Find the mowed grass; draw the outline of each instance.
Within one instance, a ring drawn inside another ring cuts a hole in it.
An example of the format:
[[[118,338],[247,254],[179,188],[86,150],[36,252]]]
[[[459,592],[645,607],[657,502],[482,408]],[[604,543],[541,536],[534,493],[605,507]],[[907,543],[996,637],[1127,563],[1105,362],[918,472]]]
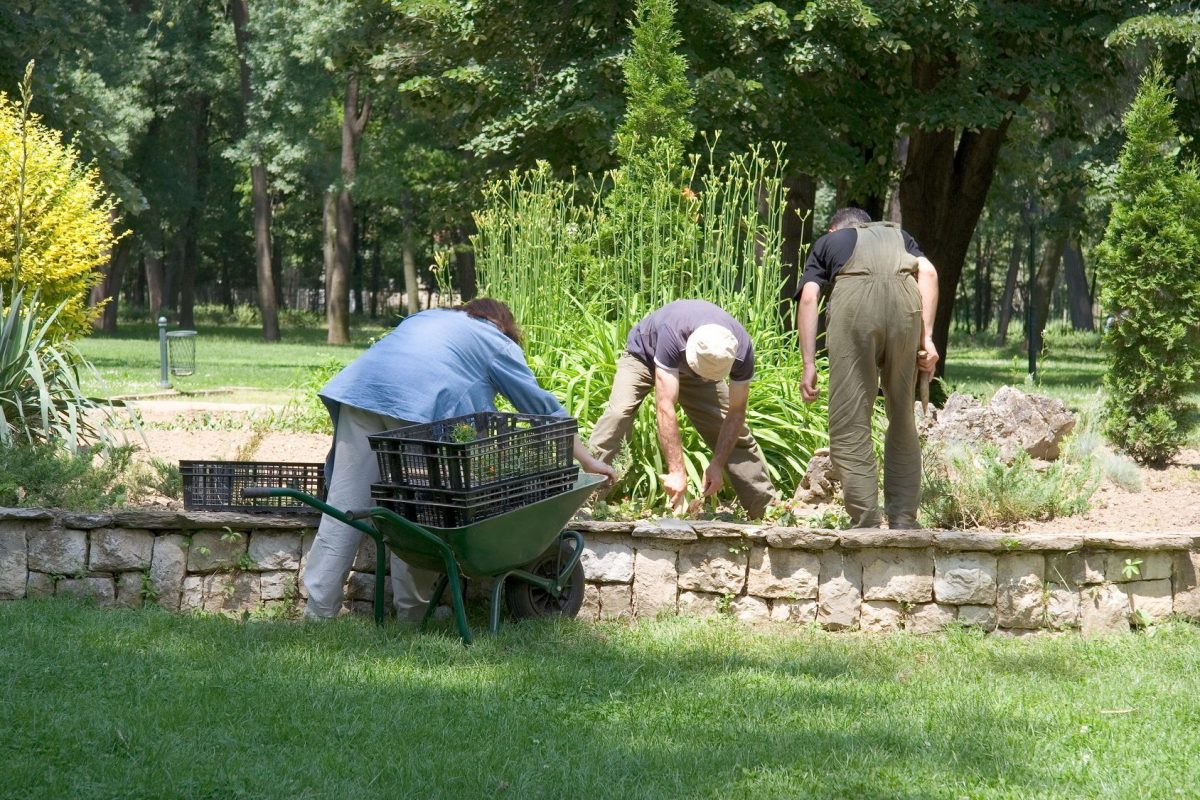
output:
[[[348,618],[325,624],[258,622],[97,609],[61,599],[0,604],[0,672],[6,676],[0,699],[0,796],[17,798],[324,798],[329,797],[512,798],[1194,798],[1200,777],[1200,628],[1180,623],[1097,641],[1073,635],[1020,640],[956,632],[934,637],[845,635],[781,626],[757,631],[727,620],[670,619],[634,625],[565,623],[512,625],[466,649],[452,635],[417,635]]]
[[[332,360],[348,363],[363,352],[371,340],[384,334],[388,328],[364,323],[352,328],[352,344],[347,346],[326,345],[324,329],[307,328],[283,329],[281,342],[267,343],[261,339],[261,328],[230,324],[197,326],[195,374],[185,377],[169,376],[174,389],[183,392],[229,389],[251,390],[285,399],[302,381],[307,370]],[[152,325],[123,323],[116,334],[96,333],[75,343],[81,353],[96,368],[97,376],[84,375],[84,390],[95,396],[107,398],[160,392],[161,361],[157,326]]]

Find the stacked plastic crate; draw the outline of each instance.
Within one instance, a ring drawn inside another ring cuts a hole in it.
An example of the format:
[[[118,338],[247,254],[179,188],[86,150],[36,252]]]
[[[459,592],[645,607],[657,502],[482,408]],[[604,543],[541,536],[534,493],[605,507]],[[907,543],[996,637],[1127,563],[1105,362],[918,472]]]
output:
[[[579,473],[573,461],[573,440],[578,427],[574,418],[492,412],[482,412],[425,424],[409,426],[368,437],[379,461],[381,482],[372,486],[373,501],[416,523],[430,527],[459,528],[562,493],[573,486]]]

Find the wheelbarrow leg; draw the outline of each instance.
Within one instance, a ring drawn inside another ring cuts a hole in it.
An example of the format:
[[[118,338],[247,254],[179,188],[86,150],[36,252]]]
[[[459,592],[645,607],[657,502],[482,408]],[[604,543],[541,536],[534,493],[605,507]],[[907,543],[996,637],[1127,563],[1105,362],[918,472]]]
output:
[[[500,625],[500,610],[503,599],[505,582],[512,572],[506,572],[501,575],[495,577],[495,581],[491,593],[491,598],[489,614],[489,630],[493,635],[498,633]]]
[[[448,555],[443,556],[446,567],[446,575],[451,593],[451,600],[456,623],[463,642],[467,645],[471,644],[472,640],[466,617],[462,587],[457,563],[447,547]]]
[[[428,622],[432,617],[443,596],[448,583],[447,575],[440,575],[434,585],[431,598],[428,605],[425,613],[418,627],[418,631],[422,631]]]

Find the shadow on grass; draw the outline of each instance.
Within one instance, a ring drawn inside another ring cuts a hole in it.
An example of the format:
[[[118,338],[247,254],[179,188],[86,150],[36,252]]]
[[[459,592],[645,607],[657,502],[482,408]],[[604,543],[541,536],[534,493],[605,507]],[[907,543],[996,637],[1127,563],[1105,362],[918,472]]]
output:
[[[956,696],[946,675],[987,669],[989,658],[970,665],[978,638],[937,648],[927,664],[917,643],[812,633],[754,633],[729,623],[674,620],[635,626],[526,622],[464,649],[453,635],[418,635],[353,619],[318,625],[234,622],[153,612],[113,612],[60,601],[0,605],[0,668],[10,677],[0,742],[9,764],[0,780],[0,795],[34,785],[45,796],[327,797],[355,793],[394,797],[806,797],[952,797],[1001,785],[1018,796],[1043,796],[1052,774],[1026,766],[1022,745],[1034,746],[1045,725],[1036,716],[972,690]],[[1012,654],[1005,670],[1047,668]]]

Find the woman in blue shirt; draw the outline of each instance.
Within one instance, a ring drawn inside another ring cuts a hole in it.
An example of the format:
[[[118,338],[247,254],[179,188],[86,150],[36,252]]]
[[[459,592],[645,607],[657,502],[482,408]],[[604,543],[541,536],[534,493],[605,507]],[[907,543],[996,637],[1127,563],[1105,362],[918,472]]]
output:
[[[497,300],[480,297],[457,309],[433,309],[410,316],[332,379],[319,393],[334,422],[334,441],[329,460],[327,503],[338,509],[371,507],[370,486],[380,480],[378,463],[366,436],[390,429],[494,409],[495,395],[504,395],[521,413],[568,416],[557,399],[538,385],[520,349],[521,333],[508,306]],[[342,588],[363,536],[357,529],[324,516],[308,555],[303,578],[307,594],[306,618],[334,617],[342,606]],[[394,603],[400,620],[420,621],[429,600],[436,573],[411,568],[392,555],[391,570]],[[584,470],[615,478],[612,468],[593,457],[576,435],[573,454]]]

